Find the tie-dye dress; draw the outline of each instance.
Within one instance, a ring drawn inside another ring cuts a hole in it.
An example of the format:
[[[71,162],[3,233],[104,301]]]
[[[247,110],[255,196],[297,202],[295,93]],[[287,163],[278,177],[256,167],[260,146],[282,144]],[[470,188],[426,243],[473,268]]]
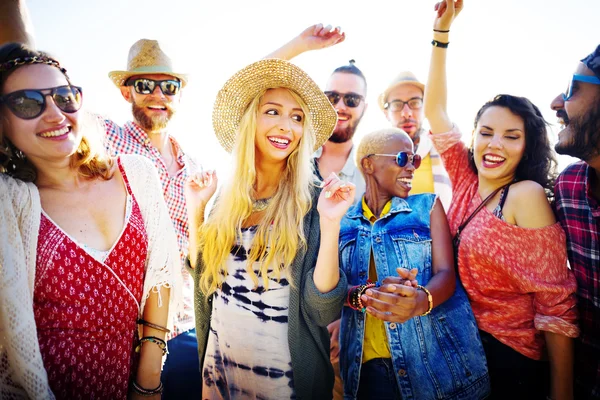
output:
[[[283,274],[281,280],[270,279],[268,289],[265,289],[260,277],[258,287],[254,288],[254,283],[246,270],[247,264],[246,260],[257,227],[243,229],[241,238],[232,249],[227,261],[228,275],[221,288],[217,290],[213,298],[211,323],[203,370],[203,399],[288,399],[295,398],[288,338],[289,283]],[[254,271],[258,275],[258,264],[254,264]]]

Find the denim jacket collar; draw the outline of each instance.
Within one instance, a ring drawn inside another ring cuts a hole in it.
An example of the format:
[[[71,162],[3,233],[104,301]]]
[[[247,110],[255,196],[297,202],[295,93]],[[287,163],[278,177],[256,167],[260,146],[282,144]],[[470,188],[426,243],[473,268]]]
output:
[[[381,218],[386,218],[387,216],[395,214],[401,212],[411,212],[412,210],[410,206],[406,200],[402,198],[397,197],[393,197],[390,212]],[[362,208],[362,203],[359,199],[356,204],[351,207],[347,213],[347,217],[352,219],[361,218],[365,219]]]

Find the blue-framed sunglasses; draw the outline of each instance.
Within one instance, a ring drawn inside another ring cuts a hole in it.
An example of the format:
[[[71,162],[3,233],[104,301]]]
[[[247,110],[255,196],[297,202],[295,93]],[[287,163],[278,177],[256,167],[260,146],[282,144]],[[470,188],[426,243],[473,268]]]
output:
[[[397,154],[370,154],[365,157],[380,156],[395,157],[397,165],[401,167],[405,167],[409,162],[413,165],[415,169],[418,169],[421,164],[422,159],[420,155],[416,154],[409,154],[406,152],[400,152]]]
[[[563,101],[568,101],[572,97],[574,93],[573,89],[575,81],[600,85],[600,78],[593,76],[574,74],[570,82],[566,93],[563,93],[562,96]]]

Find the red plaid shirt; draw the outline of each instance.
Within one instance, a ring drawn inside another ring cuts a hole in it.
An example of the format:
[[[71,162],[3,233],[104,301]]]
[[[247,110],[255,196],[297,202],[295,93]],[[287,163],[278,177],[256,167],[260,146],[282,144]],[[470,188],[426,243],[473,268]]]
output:
[[[596,172],[584,162],[578,162],[567,167],[560,175],[556,183],[555,190],[556,201],[555,205],[557,216],[567,235],[567,245],[569,261],[578,283],[578,305],[580,316],[580,339],[576,342],[575,365],[575,375],[578,388],[584,391],[581,398],[590,398],[600,399],[600,244],[599,240],[600,224],[600,206],[591,194],[589,182],[590,175]]]
[[[171,135],[170,138],[176,150],[177,161],[182,167],[175,176],[169,176],[166,165],[158,150],[151,143],[146,132],[134,122],[129,121],[122,127],[109,120],[102,120],[106,130],[105,146],[108,153],[114,156],[118,154],[135,154],[142,155],[152,160],[158,172],[163,189],[164,198],[177,235],[181,258],[184,281],[183,295],[184,311],[179,314],[174,331],[169,338],[170,339],[181,333],[194,328],[193,291],[193,285],[191,277],[184,267],[188,250],[188,231],[186,202],[184,194],[184,185],[187,177],[200,170],[198,165],[192,158],[185,154],[175,139]]]

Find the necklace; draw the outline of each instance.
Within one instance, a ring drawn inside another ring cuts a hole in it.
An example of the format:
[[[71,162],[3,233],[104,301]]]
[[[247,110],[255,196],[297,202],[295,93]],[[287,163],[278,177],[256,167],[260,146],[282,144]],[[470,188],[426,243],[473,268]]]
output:
[[[266,210],[272,198],[264,198],[266,199],[261,199],[253,200],[252,203],[252,208],[253,212],[260,212]]]

